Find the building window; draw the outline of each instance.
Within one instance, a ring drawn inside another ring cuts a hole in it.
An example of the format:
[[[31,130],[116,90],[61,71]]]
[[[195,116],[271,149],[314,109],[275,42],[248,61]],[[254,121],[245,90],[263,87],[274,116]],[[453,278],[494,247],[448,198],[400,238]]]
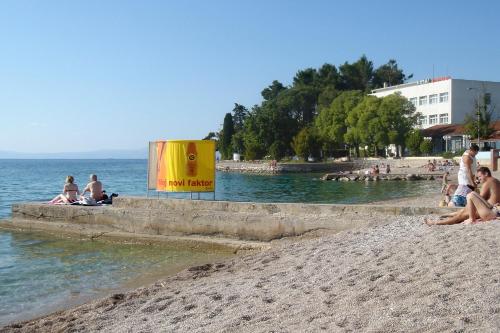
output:
[[[491,103],[491,93],[484,93],[484,104],[486,105],[490,105]]]
[[[430,115],[429,118],[429,125],[432,125],[437,124],[438,118],[438,116],[436,115]]]
[[[448,122],[448,114],[446,113],[444,114],[440,114],[439,117],[439,123],[442,124],[447,124]]]
[[[439,102],[441,103],[448,102],[448,92],[444,92],[446,93],[440,93],[439,96]]]
[[[419,120],[419,124],[422,125],[427,125],[427,116],[421,116]]]
[[[436,94],[431,94],[433,95],[429,95],[429,104],[437,104],[438,100],[438,95]]]
[[[427,96],[420,96],[419,99],[419,105],[426,105],[427,103]]]
[[[417,97],[412,97],[414,98],[410,98],[409,101],[411,103],[416,107],[417,105]]]

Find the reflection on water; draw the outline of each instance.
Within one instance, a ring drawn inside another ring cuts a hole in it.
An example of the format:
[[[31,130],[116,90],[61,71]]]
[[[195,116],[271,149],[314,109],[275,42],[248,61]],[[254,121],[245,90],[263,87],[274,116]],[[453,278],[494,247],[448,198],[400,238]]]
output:
[[[54,310],[68,303],[74,304],[119,287],[147,271],[158,273],[160,271],[168,272],[177,268],[203,262],[210,262],[229,255],[229,253],[217,252],[219,253],[194,252],[187,250],[169,248],[165,246],[151,246],[108,243],[97,241],[83,241],[50,237],[41,234],[0,231],[0,325],[14,320],[31,317]]]

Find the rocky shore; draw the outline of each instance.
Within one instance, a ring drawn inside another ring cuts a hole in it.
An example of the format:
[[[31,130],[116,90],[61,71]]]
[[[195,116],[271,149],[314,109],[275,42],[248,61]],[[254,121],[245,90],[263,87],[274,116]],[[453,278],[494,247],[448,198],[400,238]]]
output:
[[[412,157],[401,159],[382,159],[378,158],[354,159],[350,160],[346,159],[324,162],[299,162],[295,161],[291,162],[279,162],[267,160],[247,161],[237,161],[225,160],[216,162],[216,170],[226,172],[234,172],[260,174],[300,173],[313,172],[335,173],[340,172],[354,172],[367,170],[372,166],[377,165],[381,166],[386,165],[390,165],[393,173],[416,174],[420,174],[425,173],[425,168],[421,167],[426,164],[427,158]],[[437,171],[433,174],[442,174],[444,171]],[[436,158],[442,161],[442,158]],[[436,159],[432,156],[431,159]]]

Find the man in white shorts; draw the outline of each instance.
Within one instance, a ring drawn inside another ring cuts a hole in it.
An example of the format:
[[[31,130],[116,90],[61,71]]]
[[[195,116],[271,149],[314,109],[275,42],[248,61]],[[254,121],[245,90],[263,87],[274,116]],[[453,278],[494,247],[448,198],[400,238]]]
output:
[[[479,147],[473,143],[471,146],[462,156],[458,173],[458,186],[450,202],[449,206],[465,207],[467,202],[466,198],[469,193],[475,190],[476,186],[474,178],[477,168],[477,162],[475,157],[479,151]]]

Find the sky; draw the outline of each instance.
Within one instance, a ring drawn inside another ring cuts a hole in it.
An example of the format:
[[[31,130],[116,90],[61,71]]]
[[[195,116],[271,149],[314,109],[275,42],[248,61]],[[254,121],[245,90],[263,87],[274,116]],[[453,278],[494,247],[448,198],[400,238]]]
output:
[[[407,74],[414,74],[414,80],[447,75],[463,79],[500,81],[500,2],[494,1],[375,1],[296,1],[292,0],[212,1],[100,1],[45,1],[2,0],[0,4],[0,151],[44,153],[89,151],[104,149],[142,149],[150,141],[161,139],[201,139],[210,132],[220,130],[224,116],[238,103],[250,108],[262,100],[260,92],[275,79],[289,86],[298,70],[330,63],[336,65],[355,61],[364,53],[377,67],[394,58]]]

